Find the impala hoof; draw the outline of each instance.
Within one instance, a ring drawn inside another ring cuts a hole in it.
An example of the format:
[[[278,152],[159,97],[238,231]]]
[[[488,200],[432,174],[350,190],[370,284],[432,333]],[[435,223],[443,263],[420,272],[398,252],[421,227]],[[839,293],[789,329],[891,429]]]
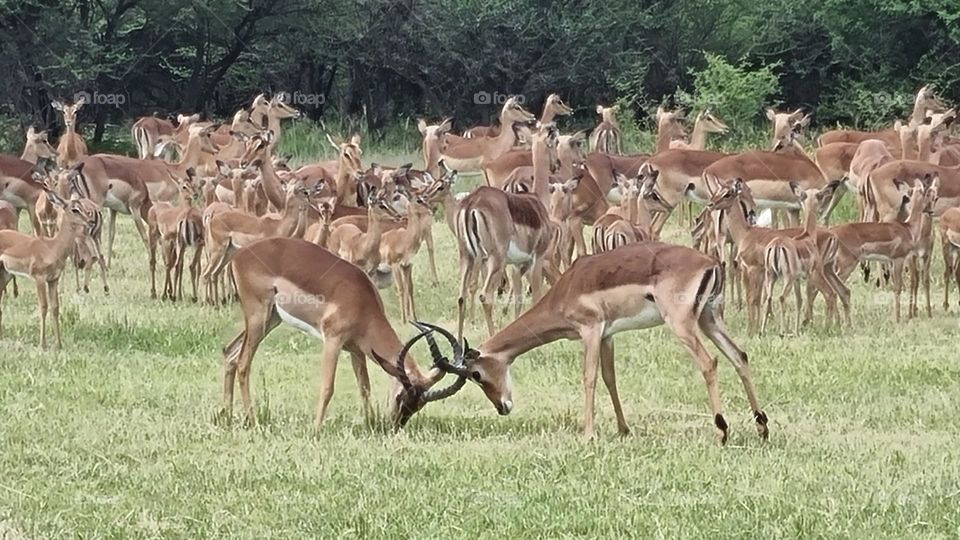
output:
[[[715,414],[715,424],[719,434],[720,438],[720,444],[725,445],[728,439],[729,430],[728,425],[724,418],[721,414]]]
[[[768,422],[768,418],[766,414],[762,411],[755,411],[755,418],[757,425],[758,434],[763,441],[767,441],[769,435]]]

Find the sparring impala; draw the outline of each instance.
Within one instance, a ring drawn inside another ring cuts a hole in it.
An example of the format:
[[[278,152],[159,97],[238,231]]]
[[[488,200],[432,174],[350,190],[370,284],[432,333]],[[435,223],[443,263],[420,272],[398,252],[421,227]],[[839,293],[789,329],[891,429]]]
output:
[[[63,115],[65,130],[59,141],[57,149],[57,165],[62,168],[71,166],[81,157],[88,154],[86,143],[82,137],[76,130],[76,119],[78,111],[86,104],[85,96],[82,96],[71,105],[67,105],[59,101],[52,102],[52,107]]]
[[[2,336],[2,299],[7,283],[15,276],[33,279],[37,286],[37,295],[40,318],[40,343],[43,348],[47,348],[47,318],[48,308],[52,315],[52,324],[57,348],[61,347],[59,283],[68,257],[75,247],[75,241],[96,225],[95,215],[91,214],[88,207],[75,200],[65,201],[53,192],[47,192],[51,202],[63,210],[63,220],[55,238],[40,238],[9,230],[0,231],[0,336]]]
[[[761,438],[768,437],[768,418],[759,405],[746,355],[728,334],[722,316],[724,281],[722,268],[715,260],[690,248],[648,241],[625,246],[616,250],[578,259],[540,300],[511,323],[490,337],[475,349],[466,344],[454,347],[454,364],[440,362],[441,369],[477,384],[501,415],[509,414],[514,406],[510,370],[515,359],[526,352],[560,339],[583,341],[584,437],[589,439],[595,436],[594,416],[596,378],[599,370],[610,395],[620,434],[630,433],[617,390],[614,359],[614,335],[625,331],[649,328],[665,324],[689,353],[705,379],[712,417],[722,444],[728,440],[729,426],[724,416],[717,381],[717,361],[706,349],[702,336],[706,336],[733,365],[742,382]],[[444,335],[453,343],[457,340],[443,329],[430,325],[423,325]]]
[[[247,422],[256,423],[250,388],[251,363],[262,340],[282,322],[324,342],[320,368],[319,400],[315,417],[316,426],[323,423],[334,388],[337,361],[342,350],[349,352],[359,388],[364,412],[370,412],[370,387],[366,358],[372,359],[388,374],[399,382],[400,388],[390,405],[395,420],[400,427],[424,404],[451,396],[467,382],[461,377],[445,388],[432,388],[445,373],[435,366],[425,371],[408,352],[423,332],[404,344],[387,319],[382,301],[374,286],[362,270],[314,244],[299,239],[274,238],[254,243],[237,251],[233,265],[245,328],[224,347],[223,414],[229,418],[232,410],[235,382],[238,377]],[[443,357],[429,335],[434,363],[443,362],[448,369],[464,369],[457,359],[452,367]]]

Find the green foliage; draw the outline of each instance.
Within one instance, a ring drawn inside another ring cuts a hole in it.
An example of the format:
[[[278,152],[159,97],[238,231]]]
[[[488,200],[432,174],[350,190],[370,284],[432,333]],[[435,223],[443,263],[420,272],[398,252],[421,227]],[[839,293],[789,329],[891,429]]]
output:
[[[762,115],[763,107],[769,105],[771,97],[780,91],[778,78],[774,70],[779,64],[752,69],[743,61],[738,65],[732,65],[720,56],[706,53],[706,65],[703,69],[694,71],[694,88],[692,93],[681,90],[677,92],[676,100],[679,104],[694,110],[709,109],[734,128],[754,125]]]

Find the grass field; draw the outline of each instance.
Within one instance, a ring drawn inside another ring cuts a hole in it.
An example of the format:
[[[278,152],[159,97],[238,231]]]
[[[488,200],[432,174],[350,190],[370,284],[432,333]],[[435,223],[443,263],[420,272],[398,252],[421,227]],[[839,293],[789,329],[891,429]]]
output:
[[[514,364],[516,410],[502,418],[473,385],[445,402],[429,406],[396,435],[364,421],[349,361],[343,360],[328,422],[320,431],[312,428],[321,344],[289,328],[279,328],[264,343],[254,362],[253,390],[262,424],[255,429],[214,424],[221,393],[221,348],[241,324],[238,306],[219,309],[149,300],[145,253],[128,218],[121,220],[111,293],[77,294],[70,269],[63,280],[64,351],[39,350],[34,288],[21,280],[21,297],[4,299],[5,339],[0,340],[0,538],[331,538],[335,537],[514,538],[537,537],[954,538],[960,535],[960,378],[957,313],[943,313],[940,258],[935,261],[934,317],[893,324],[889,296],[854,279],[855,325],[841,333],[823,329],[820,303],[816,324],[798,337],[746,338],[742,313],[727,309],[732,332],[750,355],[761,400],[772,424],[768,443],[758,440],[740,383],[729,364],[721,363],[721,388],[733,434],[726,448],[717,445],[702,378],[673,336],[663,328],[617,336],[619,387],[633,435],[619,438],[606,392],[598,391],[599,437],[589,444],[581,439],[582,394],[580,344],[565,341],[530,352]],[[432,285],[422,250],[415,271],[419,317],[450,327],[455,322],[456,250],[451,233],[439,222],[436,228],[441,283]],[[378,402],[386,397],[387,375],[371,369]],[[391,288],[383,293],[390,318],[399,318],[396,294]],[[471,342],[482,341],[481,325],[469,328]],[[686,242],[686,235],[674,228],[673,239]],[[381,163],[405,161],[378,156]]]

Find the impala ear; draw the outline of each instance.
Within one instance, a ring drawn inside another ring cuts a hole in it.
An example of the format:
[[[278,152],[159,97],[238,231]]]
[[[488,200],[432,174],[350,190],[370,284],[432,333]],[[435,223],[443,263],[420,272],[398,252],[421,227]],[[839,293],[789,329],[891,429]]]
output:
[[[596,110],[597,114],[603,114],[604,108],[603,106],[598,104],[596,107]]]
[[[765,111],[766,117],[770,122],[775,121],[776,116],[776,112],[771,108],[767,108]]]
[[[357,146],[360,146],[361,142],[361,138],[359,134],[354,134],[351,138],[350,143]]]
[[[59,111],[63,112],[64,106],[62,102],[58,100],[55,100],[51,102],[51,107],[58,111]]]
[[[790,181],[788,184],[793,194],[801,198],[801,200],[803,199],[799,184],[798,183],[794,181]]]
[[[419,131],[422,135],[426,135],[427,127],[428,127],[424,119],[420,118],[417,122],[417,126]]]
[[[732,186],[734,193],[739,194],[743,191],[744,187],[744,181],[740,177],[733,179]]]

